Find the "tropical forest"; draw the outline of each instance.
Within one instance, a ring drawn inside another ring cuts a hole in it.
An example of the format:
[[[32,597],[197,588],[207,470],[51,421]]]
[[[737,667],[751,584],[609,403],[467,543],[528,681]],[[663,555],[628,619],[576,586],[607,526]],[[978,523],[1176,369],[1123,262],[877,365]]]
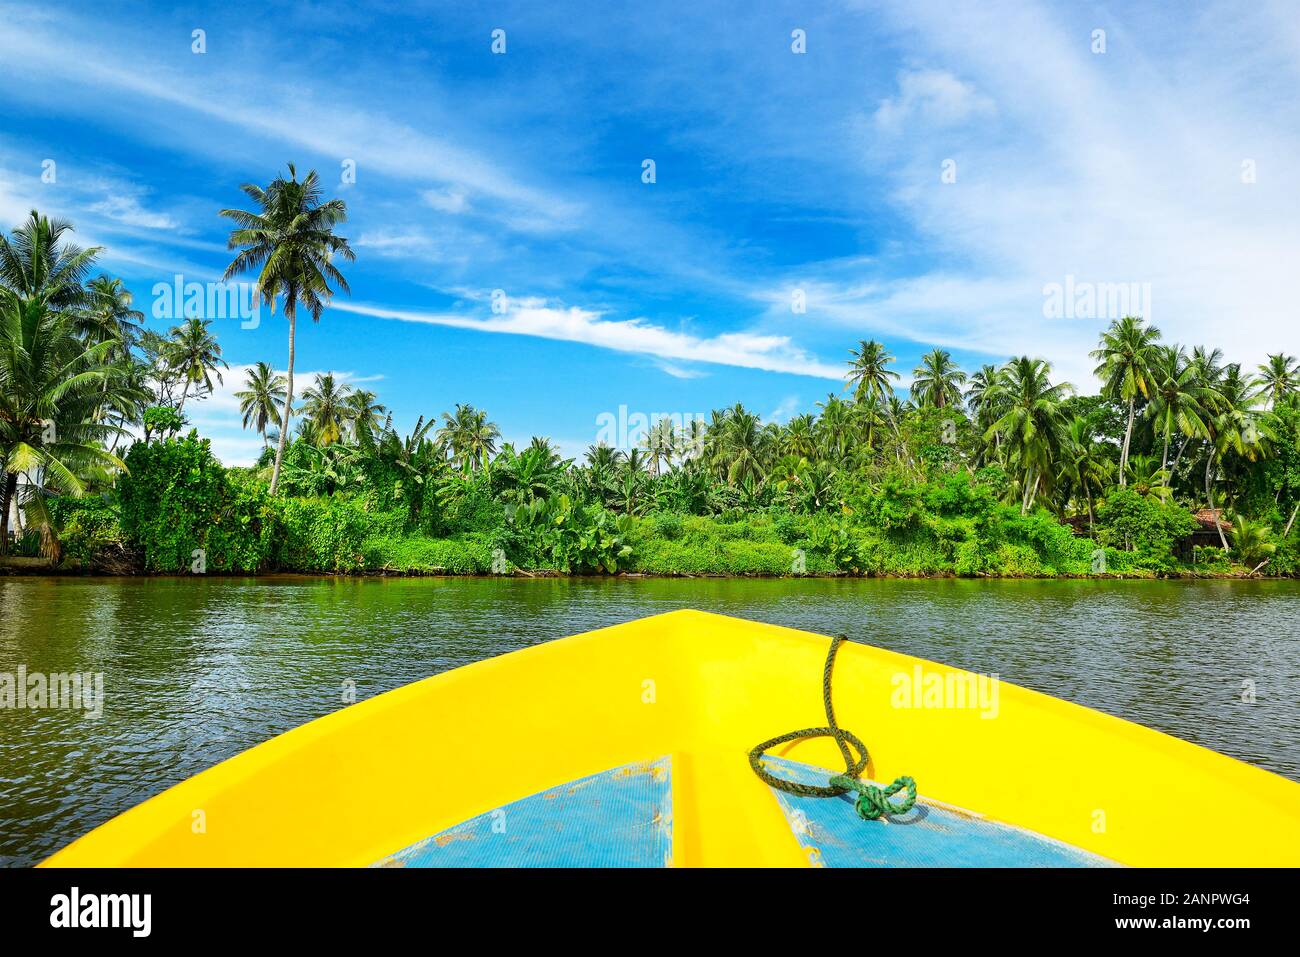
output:
[[[294,382],[294,353],[346,284],[345,204],[324,198],[315,172],[300,179],[294,168],[265,187],[244,186],[250,208],[220,211],[231,223],[229,280],[245,277],[288,328],[288,367],[272,356],[248,368],[238,393],[244,426],[260,438],[264,452],[253,467],[225,467],[186,418],[230,372],[217,336],[221,321],[192,314],[168,328],[148,321],[123,282],[96,269],[102,250],[76,246],[73,225],[35,213],[0,237],[0,561],[5,569],[110,574],[627,574],[701,576],[1294,576],[1300,568],[1300,362],[1280,353],[1247,367],[1211,344],[1179,344],[1136,315],[1112,320],[1089,357],[1102,388],[1095,393],[1059,379],[1048,362],[1027,354],[964,370],[941,348],[925,355],[904,391],[902,371],[882,343],[864,340],[847,350],[843,384],[809,412],[769,423],[739,404],[699,417],[657,416],[623,448],[595,441],[579,458],[565,458],[545,436],[512,445],[487,411],[465,403],[448,410],[418,409],[410,431],[399,430],[382,396],[325,373]]]

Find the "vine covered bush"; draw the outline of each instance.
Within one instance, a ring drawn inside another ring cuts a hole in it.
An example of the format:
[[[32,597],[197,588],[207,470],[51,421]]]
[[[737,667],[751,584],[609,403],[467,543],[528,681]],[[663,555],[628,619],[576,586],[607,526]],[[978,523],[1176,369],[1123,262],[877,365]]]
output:
[[[124,458],[129,472],[119,484],[121,530],[126,540],[142,552],[144,570],[156,572],[257,572],[266,566],[276,531],[265,487],[255,481],[232,480],[210,450],[210,442],[191,431],[187,436],[135,443]]]

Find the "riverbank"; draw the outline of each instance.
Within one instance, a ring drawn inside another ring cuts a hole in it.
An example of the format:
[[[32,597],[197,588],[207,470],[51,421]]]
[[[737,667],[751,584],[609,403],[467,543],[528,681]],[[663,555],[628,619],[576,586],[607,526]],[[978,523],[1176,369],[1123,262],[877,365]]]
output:
[[[923,481],[887,473],[879,482],[852,488],[843,498],[819,503],[702,501],[689,508],[667,499],[635,499],[613,506],[576,488],[541,492],[501,482],[501,471],[446,473],[437,486],[418,486],[419,498],[366,491],[305,495],[273,494],[257,470],[227,469],[214,459],[207,442],[192,434],[184,438],[135,443],[126,457],[131,471],[103,496],[51,499],[48,539],[33,531],[22,543],[27,557],[55,550],[60,568],[112,574],[260,574],[270,572],[372,575],[640,575],[661,577],[1074,578],[1239,577],[1254,571],[1276,578],[1300,574],[1300,531],[1288,522],[1279,538],[1258,523],[1169,501],[1167,496],[1117,486],[1079,515],[1004,501],[1007,476],[1000,468],[942,470]]]
[[[904,573],[855,572],[842,570],[796,573],[697,571],[654,572],[629,570],[610,573],[585,573],[554,569],[531,569],[513,568],[503,571],[461,571],[445,566],[404,566],[363,567],[347,571],[318,571],[287,568],[258,572],[219,570],[202,572],[203,577],[238,578],[289,575],[313,578],[358,577],[425,578],[448,578],[695,579],[778,579],[1005,580],[1229,580],[1296,579],[1297,575],[1265,576],[1245,565],[1233,566],[1225,571],[1211,571],[1186,568],[1158,572],[1144,569],[1089,574],[983,574],[961,575],[952,572]],[[0,557],[0,576],[47,576],[89,578],[199,578],[199,573],[148,571],[139,565],[104,568],[64,562],[54,566],[40,558]]]

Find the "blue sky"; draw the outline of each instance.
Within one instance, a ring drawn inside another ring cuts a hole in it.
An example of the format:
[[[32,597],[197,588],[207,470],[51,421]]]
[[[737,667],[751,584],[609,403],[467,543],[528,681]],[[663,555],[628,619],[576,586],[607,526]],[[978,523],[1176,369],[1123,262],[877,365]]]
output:
[[[1294,285],[1300,259],[1300,21],[1295,4],[1155,5],[880,3],[288,3],[23,5],[0,1],[0,223],[11,229],[34,207],[75,221],[81,243],[104,245],[103,268],[124,278],[147,313],[156,282],[215,280],[229,259],[219,207],[246,204],[239,183],[266,183],[289,162],[319,170],[330,192],[348,202],[352,296],[340,296],[318,326],[300,325],[298,371],[334,371],[377,391],[402,429],[464,401],[487,409],[509,440],[548,434],[570,455],[594,442],[602,412],[690,413],[740,402],[770,419],[810,410],[833,389],[856,339],[881,338],[897,356],[905,385],[920,355],[939,344],[969,368],[1025,352],[1052,360],[1063,379],[1094,389],[1086,354],[1108,314],[1046,315],[1049,284],[1131,284],[1169,340],[1217,345],[1252,366],[1271,351],[1300,352]],[[218,319],[215,329],[232,368],[222,391],[187,410],[227,463],[249,462],[261,441],[240,429],[232,397],[247,363],[288,359],[283,318],[264,313],[256,330]],[[494,29],[505,30],[506,53],[491,52]],[[642,183],[643,160],[655,160],[656,183]],[[356,183],[341,182],[344,161],[355,161]],[[193,53],[193,30],[204,30],[206,53]],[[793,52],[793,30],[805,31],[806,53]],[[41,180],[44,161],[55,161],[54,183]],[[492,291],[503,290],[505,311],[493,312]]]

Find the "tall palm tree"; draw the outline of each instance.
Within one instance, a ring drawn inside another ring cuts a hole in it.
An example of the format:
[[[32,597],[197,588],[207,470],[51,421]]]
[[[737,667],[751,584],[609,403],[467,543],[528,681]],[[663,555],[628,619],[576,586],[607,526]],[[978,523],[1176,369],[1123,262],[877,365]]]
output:
[[[1080,492],[1084,496],[1089,522],[1090,534],[1094,527],[1093,492],[1100,493],[1109,480],[1113,465],[1106,457],[1102,445],[1097,439],[1084,416],[1073,416],[1066,425],[1061,435],[1059,454],[1059,480],[1070,488],[1076,498]]]
[[[969,386],[965,394],[965,399],[981,435],[986,433],[990,425],[1004,414],[1007,408],[1004,370],[991,364],[985,364],[969,377]],[[979,450],[977,465],[990,459],[987,445],[982,445]],[[1000,437],[994,432],[993,449],[994,455],[999,449]]]
[[[910,455],[901,439],[895,407],[897,399],[891,380],[897,380],[900,376],[888,367],[895,359],[882,344],[874,340],[861,340],[857,350],[850,350],[850,362],[846,388],[852,388],[856,402],[879,403],[891,427],[901,454],[910,462]]]
[[[197,393],[201,396],[204,391],[211,393],[213,389],[212,378],[214,374],[218,382],[223,382],[220,367],[228,368],[228,364],[221,358],[222,350],[216,339],[210,332],[211,320],[192,318],[181,325],[172,328],[167,349],[167,361],[181,379],[183,386],[177,411],[182,412],[191,385],[198,386]]]
[[[1223,550],[1228,551],[1229,547],[1220,522],[1220,513],[1214,504],[1213,483],[1216,470],[1222,471],[1225,463],[1234,458],[1251,462],[1258,460],[1266,451],[1270,442],[1276,438],[1276,419],[1271,413],[1258,409],[1265,398],[1254,379],[1242,375],[1239,363],[1231,363],[1224,368],[1216,386],[1221,399],[1218,412],[1213,419],[1205,472],[1205,490],[1207,503],[1212,512]]]
[[[302,415],[305,421],[310,424],[310,433],[314,444],[323,448],[341,440],[349,424],[349,400],[352,392],[351,387],[337,381],[333,373],[317,374],[313,385],[303,392]]]
[[[708,426],[702,419],[693,418],[678,432],[677,447],[676,451],[680,462],[685,466],[689,463],[698,462],[703,456],[706,449]]]
[[[816,420],[815,429],[817,444],[816,451],[826,458],[838,462],[844,460],[852,447],[856,423],[852,413],[853,407],[831,392],[825,401],[816,404],[821,411]],[[861,406],[873,409],[879,408],[878,400],[873,398],[862,401]]]
[[[882,399],[888,394],[893,394],[892,380],[897,380],[900,376],[888,367],[895,359],[880,342],[873,340],[862,340],[858,349],[850,351],[851,358],[846,388],[852,388],[856,401]]]
[[[961,387],[967,380],[966,374],[956,365],[948,351],[936,348],[922,357],[921,365],[914,370],[914,380],[910,390],[919,407],[947,408],[960,403],[962,395]]]
[[[1005,385],[1008,407],[1004,414],[988,428],[986,436],[1000,435],[1020,476],[1021,486],[1021,514],[1027,513],[1038,493],[1053,481],[1055,474],[1052,468],[1064,426],[1061,405],[1073,388],[1069,383],[1052,384],[1050,380],[1051,366],[1044,360],[1024,356],[1012,359],[1005,368]]]
[[[1162,439],[1161,471],[1168,470],[1168,455],[1171,436],[1175,429],[1188,440],[1209,438],[1209,422],[1221,398],[1217,391],[1203,383],[1198,365],[1188,359],[1181,347],[1157,347],[1151,369],[1153,386],[1147,411]]]
[[[1272,407],[1276,409],[1278,405],[1290,395],[1300,390],[1300,365],[1294,357],[1280,353],[1268,355],[1268,363],[1257,366],[1261,375],[1260,381],[1264,392],[1269,398]]]
[[[655,476],[660,474],[662,464],[666,463],[670,465],[673,452],[676,446],[676,432],[673,422],[668,418],[661,418],[650,427],[642,437],[642,448],[647,454],[649,465]]]
[[[333,262],[336,256],[352,261],[356,258],[346,239],[334,234],[334,229],[346,220],[346,204],[340,199],[323,200],[318,174],[313,170],[300,182],[293,164],[288,164],[289,178],[277,177],[266,189],[247,183],[240,188],[258,205],[258,212],[224,208],[219,214],[233,220],[238,226],[230,233],[228,248],[241,250],[224,272],[227,281],[244,272],[257,271],[256,289],[263,300],[274,310],[277,296],[281,299],[289,325],[289,347],[286,396],[270,489],[272,495],[277,491],[293,398],[293,381],[297,311],[301,304],[316,323],[333,296],[332,283],[343,292],[351,292],[346,280]]]
[[[444,424],[437,434],[438,439],[449,449],[464,471],[475,471],[495,450],[501,432],[496,425],[488,420],[486,411],[477,410],[467,404],[458,404],[454,413],[443,413]]]
[[[1126,483],[1127,465],[1135,417],[1137,398],[1148,399],[1154,390],[1152,370],[1157,354],[1157,342],[1160,338],[1160,331],[1152,326],[1146,326],[1140,317],[1127,316],[1113,322],[1102,335],[1098,348],[1090,353],[1099,363],[1094,373],[1103,381],[1103,395],[1127,403],[1128,414],[1119,467],[1119,483],[1122,488]]]
[[[246,389],[236,392],[235,396],[239,399],[244,428],[253,427],[263,438],[265,448],[269,445],[267,430],[270,424],[281,422],[286,393],[286,379],[275,372],[267,362],[258,362],[255,366],[248,368],[246,375]]]

